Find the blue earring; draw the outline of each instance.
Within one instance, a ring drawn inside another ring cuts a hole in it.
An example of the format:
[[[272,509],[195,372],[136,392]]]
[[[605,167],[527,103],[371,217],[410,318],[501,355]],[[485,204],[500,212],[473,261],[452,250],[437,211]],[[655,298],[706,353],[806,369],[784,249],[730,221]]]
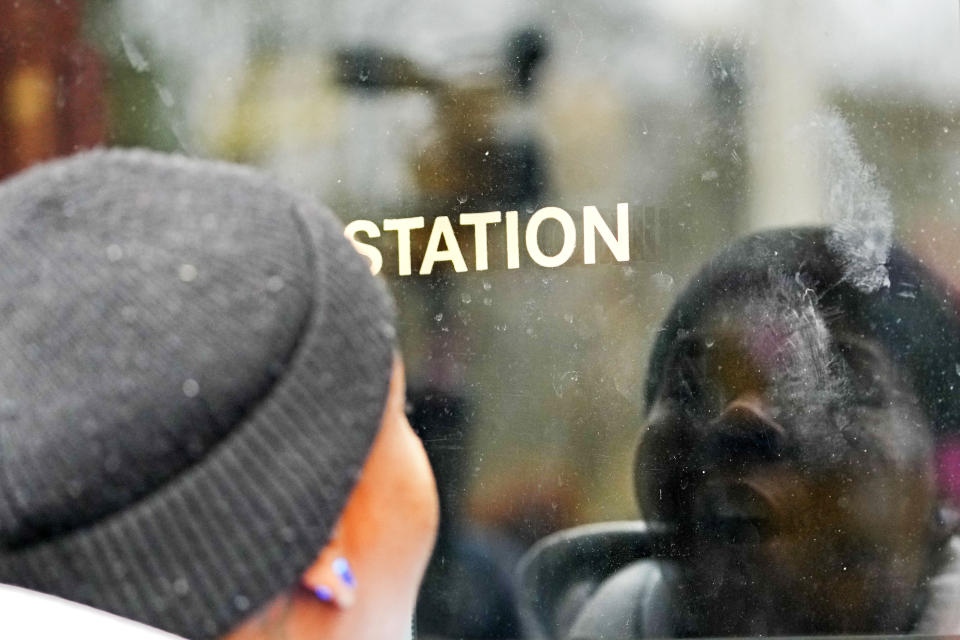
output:
[[[344,608],[351,606],[354,601],[357,582],[349,561],[345,557],[337,556],[330,565],[330,569],[339,583],[331,585],[323,582],[318,583],[310,581],[305,577],[302,584],[308,589],[322,602]]]
[[[344,557],[337,557],[332,564],[332,570],[341,580],[346,586],[352,589],[356,587],[356,581],[348,560]]]
[[[330,603],[333,602],[334,597],[333,593],[331,589],[325,585],[321,585],[314,588],[313,591],[319,600]]]

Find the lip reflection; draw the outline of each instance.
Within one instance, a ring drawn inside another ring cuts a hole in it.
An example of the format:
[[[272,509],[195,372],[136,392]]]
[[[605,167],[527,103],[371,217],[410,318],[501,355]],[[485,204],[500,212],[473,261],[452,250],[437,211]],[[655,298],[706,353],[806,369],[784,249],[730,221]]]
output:
[[[759,543],[772,534],[773,513],[772,506],[762,493],[743,481],[713,480],[706,483],[694,499],[693,511],[695,527],[704,536],[718,541],[743,544]]]

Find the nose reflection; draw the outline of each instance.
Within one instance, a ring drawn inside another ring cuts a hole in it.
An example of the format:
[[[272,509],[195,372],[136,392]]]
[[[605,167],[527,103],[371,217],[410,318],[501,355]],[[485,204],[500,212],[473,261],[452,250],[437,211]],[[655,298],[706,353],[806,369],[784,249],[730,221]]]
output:
[[[785,446],[786,432],[782,426],[771,418],[763,407],[760,397],[754,394],[744,394],[728,405],[720,416],[708,424],[705,445],[705,456],[707,460],[731,463],[774,461],[780,457]]]

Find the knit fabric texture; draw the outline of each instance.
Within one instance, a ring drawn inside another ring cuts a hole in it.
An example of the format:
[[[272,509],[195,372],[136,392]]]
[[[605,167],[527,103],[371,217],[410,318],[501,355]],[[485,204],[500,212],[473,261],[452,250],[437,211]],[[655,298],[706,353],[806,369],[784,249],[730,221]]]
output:
[[[395,338],[392,306],[384,289],[350,245],[334,215],[246,168],[143,151],[96,151],[31,169],[0,184],[0,581],[72,599],[191,638],[219,637],[294,584],[326,543],[362,467],[381,422],[389,384]]]

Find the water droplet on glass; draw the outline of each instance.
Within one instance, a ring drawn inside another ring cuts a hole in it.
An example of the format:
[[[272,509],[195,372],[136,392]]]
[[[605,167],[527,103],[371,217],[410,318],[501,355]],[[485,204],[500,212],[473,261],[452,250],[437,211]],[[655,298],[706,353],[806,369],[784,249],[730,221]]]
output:
[[[462,303],[466,304],[470,303],[472,299],[469,293],[465,292],[461,294],[461,299]]]
[[[163,104],[168,108],[174,106],[175,102],[174,98],[172,94],[169,89],[162,85],[155,83],[155,88],[157,92],[158,96]]]
[[[104,459],[104,468],[106,472],[112,474],[117,473],[121,469],[122,461],[119,455],[115,453],[109,453]]]
[[[10,398],[2,398],[0,401],[0,420],[12,420],[17,418],[19,409],[18,403]]]
[[[107,257],[110,262],[116,262],[123,258],[123,250],[119,245],[115,244],[110,244],[106,249],[106,253]]]
[[[461,204],[465,204],[468,200],[468,196],[466,195],[458,195],[457,197],[457,201]]]
[[[182,390],[185,396],[192,398],[198,395],[200,387],[198,382],[191,378],[189,378],[184,381],[182,386]]]
[[[558,379],[554,381],[553,385],[555,393],[558,397],[562,397],[565,391],[573,384],[579,382],[579,374],[575,371],[568,371],[560,375]]]
[[[179,267],[178,272],[179,278],[184,282],[193,282],[197,278],[198,272],[196,267],[191,264],[183,264]]]
[[[249,599],[245,596],[241,594],[237,594],[233,599],[234,605],[239,611],[245,611],[249,608],[250,604]]]
[[[134,43],[126,34],[121,33],[120,38],[123,51],[129,63],[138,73],[142,73],[148,70],[150,66],[147,60]]]
[[[77,479],[73,479],[67,482],[67,491],[71,498],[78,499],[82,496],[83,492],[83,482]]]
[[[278,292],[282,290],[284,286],[284,282],[281,277],[276,275],[270,277],[267,281],[267,290],[271,292]]]
[[[484,290],[486,291],[490,291],[492,287],[492,284],[488,281],[484,281],[482,284]]]
[[[190,593],[190,589],[189,582],[184,578],[180,577],[173,581],[173,589],[176,594],[180,596],[184,596]]]
[[[443,313],[438,313],[434,316],[434,320],[437,322],[441,322],[443,318]]]
[[[669,292],[674,286],[674,278],[668,274],[661,272],[657,272],[651,276],[651,281],[656,288],[665,292]]]
[[[492,302],[492,298],[488,297],[484,297],[483,300],[483,304],[486,306],[491,306],[493,301]]]

